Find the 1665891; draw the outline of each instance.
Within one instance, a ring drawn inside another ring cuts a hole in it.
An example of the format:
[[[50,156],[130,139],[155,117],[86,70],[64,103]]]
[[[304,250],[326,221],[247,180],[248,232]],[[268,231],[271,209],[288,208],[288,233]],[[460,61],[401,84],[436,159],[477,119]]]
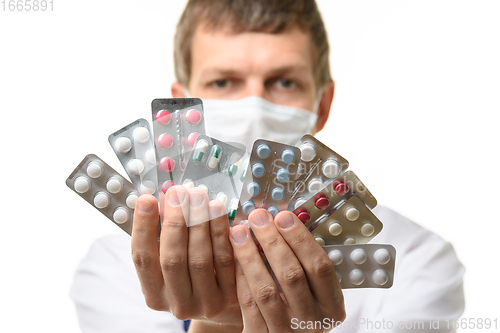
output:
[[[45,11],[53,11],[54,7],[53,0],[48,0],[50,1],[44,0],[2,0],[0,7],[2,11],[7,12],[27,12],[34,11],[32,12]]]

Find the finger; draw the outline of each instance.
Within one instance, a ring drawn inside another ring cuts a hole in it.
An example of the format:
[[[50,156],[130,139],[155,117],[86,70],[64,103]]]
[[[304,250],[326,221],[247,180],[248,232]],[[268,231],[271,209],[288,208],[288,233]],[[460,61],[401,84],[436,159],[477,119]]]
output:
[[[209,203],[210,225],[210,232],[211,236],[213,257],[217,283],[222,293],[226,298],[235,294],[236,283],[235,278],[235,267],[233,250],[229,240],[229,222],[224,204],[218,200],[214,200]]]
[[[233,227],[230,233],[230,238],[237,260],[240,264],[249,287],[257,305],[270,331],[279,331],[286,327],[290,327],[289,314],[281,298],[277,287],[264,264],[262,259],[247,227],[242,225],[238,225]]]
[[[330,307],[333,306],[340,311],[340,315],[344,308],[344,304],[342,291],[332,263],[325,252],[296,215],[288,211],[282,211],[275,218],[275,224],[277,229],[294,252],[300,262],[306,273],[309,284],[315,297],[321,305]]]
[[[241,310],[243,319],[244,332],[268,332],[267,326],[265,321],[260,311],[254,298],[247,282],[244,275],[241,265],[236,260],[235,267],[235,271],[237,290],[237,295]]]
[[[162,228],[160,236],[160,261],[165,284],[165,289],[168,296],[171,307],[171,311],[178,317],[184,317],[183,315],[187,309],[191,309],[192,293],[190,276],[187,264],[188,248],[188,229],[185,220],[189,218],[189,194],[187,189],[182,186],[174,186],[169,188],[165,195]]]
[[[257,209],[251,213],[248,219],[254,234],[262,247],[268,262],[272,269],[285,295],[293,315],[301,320],[307,320],[314,317],[317,312],[317,303],[312,294],[304,271],[301,264],[292,250],[276,228],[271,214],[266,209]]]
[[[188,264],[192,285],[194,295],[202,309],[203,313],[207,318],[211,317],[210,313],[217,310],[211,305],[223,303],[219,301],[220,295],[215,278],[213,263],[212,246],[210,232],[208,202],[209,200],[206,191],[200,188],[193,188],[189,190],[190,214],[188,252]]]
[[[147,303],[151,308],[159,310],[168,308],[163,302],[162,292],[164,285],[163,276],[159,262],[158,243],[158,202],[152,195],[142,195],[136,202],[133,221],[133,226],[131,242],[132,257],[141,285],[141,287]]]

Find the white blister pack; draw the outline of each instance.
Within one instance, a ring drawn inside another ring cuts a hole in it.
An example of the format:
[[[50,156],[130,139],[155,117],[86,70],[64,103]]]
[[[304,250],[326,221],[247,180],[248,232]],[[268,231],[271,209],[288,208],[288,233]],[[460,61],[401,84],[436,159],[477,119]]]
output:
[[[301,159],[295,184],[295,188],[291,196],[289,205],[289,209],[293,210],[296,205],[300,205],[306,201],[315,194],[321,190],[328,184],[346,171],[349,165],[348,161],[340,155],[335,152],[310,134],[305,134],[296,145],[301,150]]]
[[[240,203],[235,217],[234,224],[238,224],[242,221],[246,221],[249,214],[256,208],[265,208],[274,216],[280,211],[287,209],[290,196],[293,191],[298,164],[300,160],[300,151],[297,147],[262,139],[258,139],[254,143],[245,175],[245,178],[240,197]]]
[[[113,150],[117,156],[136,189],[142,194],[151,194],[158,198],[158,187],[155,152],[153,138],[148,121],[144,119],[139,119],[108,136],[108,140]]]
[[[365,205],[372,209],[376,206],[377,202],[375,198],[366,187],[352,171],[346,171],[320,191],[314,195],[308,200],[300,205],[294,204],[293,211],[308,228],[317,221],[320,221],[332,214],[336,208],[341,202],[346,201],[352,196],[356,196],[363,201]]]
[[[383,226],[379,219],[367,207],[358,197],[353,196],[346,201],[341,203],[330,216],[325,216],[312,224],[309,228],[310,231],[320,245],[362,244],[367,243],[381,231]]]
[[[182,178],[182,185],[188,188],[196,187],[200,187],[206,190],[210,200],[219,200],[225,204],[230,222],[235,218],[249,155],[243,147],[239,148],[216,139],[205,135],[200,135],[196,140],[194,147]]]
[[[334,266],[337,276],[343,289],[356,288],[390,288],[393,284],[396,253],[395,249],[392,245],[378,244],[360,244],[358,245],[334,245],[324,246],[323,248],[327,253]]]
[[[205,133],[204,115],[202,101],[197,98],[174,98],[172,99],[156,99],[152,101],[152,113],[154,140],[157,165],[157,174],[159,190],[164,193],[172,186],[180,184],[182,175],[187,165],[191,151],[198,136]]]
[[[139,196],[139,194],[130,182],[124,178],[97,156],[89,153],[75,169],[66,180],[66,185],[103,214],[109,219],[130,235],[132,231],[133,217],[135,203]]]

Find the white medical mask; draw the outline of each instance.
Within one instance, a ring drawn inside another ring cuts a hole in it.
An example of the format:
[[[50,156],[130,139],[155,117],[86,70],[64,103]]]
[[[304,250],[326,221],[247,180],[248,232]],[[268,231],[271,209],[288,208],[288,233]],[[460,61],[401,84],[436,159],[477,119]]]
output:
[[[246,98],[235,100],[225,100],[203,99],[206,129],[208,135],[228,143],[235,142],[245,145],[247,151],[252,150],[253,142],[257,139],[265,139],[292,145],[295,145],[304,134],[310,133],[316,123],[317,119],[316,111],[319,104],[319,99],[315,104],[313,112],[299,108],[274,104],[262,98],[255,96],[251,96]]]

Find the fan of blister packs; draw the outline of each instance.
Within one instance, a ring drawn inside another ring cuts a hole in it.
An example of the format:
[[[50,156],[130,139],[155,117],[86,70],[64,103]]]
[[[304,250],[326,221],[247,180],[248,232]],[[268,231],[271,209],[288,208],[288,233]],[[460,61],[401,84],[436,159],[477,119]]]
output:
[[[131,235],[135,203],[140,194],[152,194],[159,200],[161,207],[163,195],[172,186],[178,184],[188,188],[199,187],[206,191],[210,200],[219,200],[225,204],[230,225],[248,224],[247,217],[256,208],[265,208],[274,216],[283,210],[290,210],[300,219],[327,253],[333,263],[342,288],[390,288],[393,283],[396,251],[391,245],[367,243],[382,230],[382,222],[370,211],[378,204],[375,198],[355,174],[348,169],[348,161],[311,135],[304,135],[295,146],[261,139],[256,140],[251,150],[238,144],[224,142],[206,135],[202,100],[195,98],[174,99],[155,99],[152,103],[152,128],[147,120],[139,119],[108,136],[108,140],[130,180],[122,176],[96,155],[90,154],[85,157],[66,180],[66,185],[93,206],[124,231]]]

